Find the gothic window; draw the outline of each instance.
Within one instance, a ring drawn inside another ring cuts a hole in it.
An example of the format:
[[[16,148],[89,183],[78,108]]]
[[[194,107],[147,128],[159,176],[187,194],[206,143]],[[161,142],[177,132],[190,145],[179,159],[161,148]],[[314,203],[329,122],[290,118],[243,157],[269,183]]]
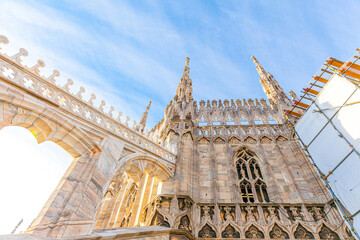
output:
[[[245,236],[246,238],[257,239],[264,239],[264,235],[258,228],[253,225],[252,224],[246,232],[245,231]]]
[[[214,230],[207,224],[205,224],[205,225],[199,232],[198,237],[201,238],[216,238],[216,234]]]
[[[266,188],[266,184],[261,180],[257,180],[255,184],[255,188],[257,196],[258,201],[261,202],[269,202],[269,199]]]
[[[254,202],[254,196],[252,191],[252,187],[250,183],[246,180],[244,180],[240,182],[240,186],[241,194],[242,198],[245,203],[252,202]]]
[[[234,227],[230,225],[228,225],[222,233],[221,236],[223,238],[238,238],[240,237],[240,233],[237,231],[236,231]]]
[[[299,224],[294,233],[295,240],[296,239],[315,239],[313,234],[306,229],[301,225]]]
[[[320,232],[319,233],[320,239],[333,239],[340,240],[340,239],[337,233],[333,232],[331,229],[324,225],[323,225]]]
[[[270,200],[267,192],[267,188],[262,175],[260,167],[254,154],[244,148],[237,154],[236,166],[239,182],[240,191],[242,200],[246,203],[251,202],[270,202]]]
[[[289,235],[281,228],[280,228],[276,223],[270,232],[270,238],[273,239],[289,239]]]

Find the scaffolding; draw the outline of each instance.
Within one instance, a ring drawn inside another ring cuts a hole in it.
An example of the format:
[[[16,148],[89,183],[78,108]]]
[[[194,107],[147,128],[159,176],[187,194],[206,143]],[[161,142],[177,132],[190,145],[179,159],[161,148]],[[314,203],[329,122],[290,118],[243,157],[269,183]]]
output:
[[[343,221],[339,227],[345,222],[352,231],[354,236],[359,240],[360,222],[360,122],[360,67],[357,63],[359,59],[360,51],[358,48],[355,54],[348,62],[343,62],[334,58],[329,58],[315,76],[314,75],[309,87],[302,90],[302,95],[299,100],[295,101],[292,109],[286,112],[286,116],[289,124],[293,132],[300,142],[307,155],[310,159],[324,182],[343,217]]]

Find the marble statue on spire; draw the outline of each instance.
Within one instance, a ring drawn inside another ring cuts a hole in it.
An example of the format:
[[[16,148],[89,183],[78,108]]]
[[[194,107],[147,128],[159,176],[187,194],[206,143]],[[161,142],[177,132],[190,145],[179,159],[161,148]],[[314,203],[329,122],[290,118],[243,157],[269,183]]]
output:
[[[136,131],[141,131],[139,132],[143,133],[146,126],[146,122],[147,120],[148,114],[152,101],[150,100],[146,109],[142,116],[142,117],[138,125],[137,126]]]
[[[187,57],[185,60],[185,65],[182,77],[178,87],[174,100],[178,102],[184,102],[188,103],[192,101],[193,100],[192,93],[192,81],[189,76],[189,69],[190,71],[189,64],[189,60],[191,60]]]

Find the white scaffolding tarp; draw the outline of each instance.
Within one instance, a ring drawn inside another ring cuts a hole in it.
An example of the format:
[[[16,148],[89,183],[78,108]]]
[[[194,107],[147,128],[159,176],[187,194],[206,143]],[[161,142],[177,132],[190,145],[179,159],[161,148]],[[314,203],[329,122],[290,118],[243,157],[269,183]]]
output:
[[[307,111],[298,122],[295,127],[300,138],[307,147],[310,154],[322,173],[326,175],[332,172],[328,178],[329,183],[335,194],[347,210],[353,215],[357,213],[360,209],[360,159],[358,154],[360,151],[360,91],[356,85],[344,77],[334,74],[333,76],[318,95],[314,103],[309,107]],[[360,213],[354,217],[354,227],[360,232]]]

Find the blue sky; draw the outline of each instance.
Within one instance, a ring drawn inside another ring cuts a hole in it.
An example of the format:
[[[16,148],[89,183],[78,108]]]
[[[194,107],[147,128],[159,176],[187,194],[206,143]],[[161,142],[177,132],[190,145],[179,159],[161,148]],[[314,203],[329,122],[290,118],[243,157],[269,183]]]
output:
[[[356,25],[359,20],[360,3],[356,1],[168,1],[10,1],[2,0],[0,31],[9,37],[14,51],[20,47],[26,48],[30,54],[27,60],[32,64],[39,57],[47,63],[45,72],[56,68],[62,72],[60,83],[69,77],[75,81],[74,92],[81,85],[85,85],[88,90],[86,96],[93,92],[97,94],[99,102],[103,97],[107,102],[107,108],[111,105],[138,120],[150,99],[154,101],[149,116],[149,126],[153,125],[162,117],[165,106],[173,96],[182,73],[185,57],[190,57],[191,77],[193,81],[195,99],[226,99],[265,97],[258,82],[258,75],[249,56],[256,56],[265,69],[273,74],[287,92],[291,89],[298,93],[305,86],[327,57],[332,56],[341,59],[348,59],[358,46],[360,35]]]
[[[358,26],[360,19],[360,1],[339,1],[328,0],[308,1],[265,0],[261,1],[204,1],[87,1],[34,1],[0,0],[0,34],[6,35],[11,43],[2,48],[10,55],[22,47],[29,51],[29,57],[23,59],[26,65],[32,66],[38,58],[45,60],[46,66],[42,71],[42,75],[49,76],[54,68],[60,70],[62,76],[57,80],[61,84],[71,77],[75,83],[71,90],[76,93],[81,85],[88,89],[83,96],[87,99],[93,91],[97,96],[97,104],[103,99],[107,102],[107,108],[111,105],[138,121],[146,107],[149,100],[153,101],[148,120],[149,129],[162,118],[166,104],[173,98],[183,70],[185,57],[190,57],[190,75],[193,81],[194,96],[196,100],[223,99],[261,98],[265,96],[259,83],[259,77],[249,56],[255,55],[264,68],[273,75],[287,92],[291,89],[297,93],[305,87],[324,61],[330,56],[344,60],[350,58],[360,43],[360,32]],[[33,143],[28,134],[17,129],[0,131],[0,140],[4,149],[24,148]],[[41,143],[37,149],[28,147],[27,158],[19,156],[16,160],[10,150],[4,158],[21,165],[25,161],[35,161],[39,164],[49,158],[49,150],[44,150]],[[70,162],[70,158],[55,146],[49,146],[53,153],[48,168],[56,168],[58,173],[54,180],[55,184]],[[0,233],[6,233],[12,229],[30,206],[25,208],[10,222],[8,217],[0,219],[10,224],[6,229],[0,229]],[[11,189],[23,188],[21,177],[13,176],[14,181]],[[49,193],[42,191],[43,196],[28,202],[45,202]],[[22,140],[11,148],[9,138],[21,136]],[[26,212],[27,219],[23,229],[29,224],[36,213]],[[26,167],[34,176],[42,171],[35,164],[33,169]],[[0,182],[9,182],[10,175],[3,174]],[[4,172],[14,175],[10,165],[8,169],[2,168]],[[14,206],[7,205],[9,209],[18,209]]]

